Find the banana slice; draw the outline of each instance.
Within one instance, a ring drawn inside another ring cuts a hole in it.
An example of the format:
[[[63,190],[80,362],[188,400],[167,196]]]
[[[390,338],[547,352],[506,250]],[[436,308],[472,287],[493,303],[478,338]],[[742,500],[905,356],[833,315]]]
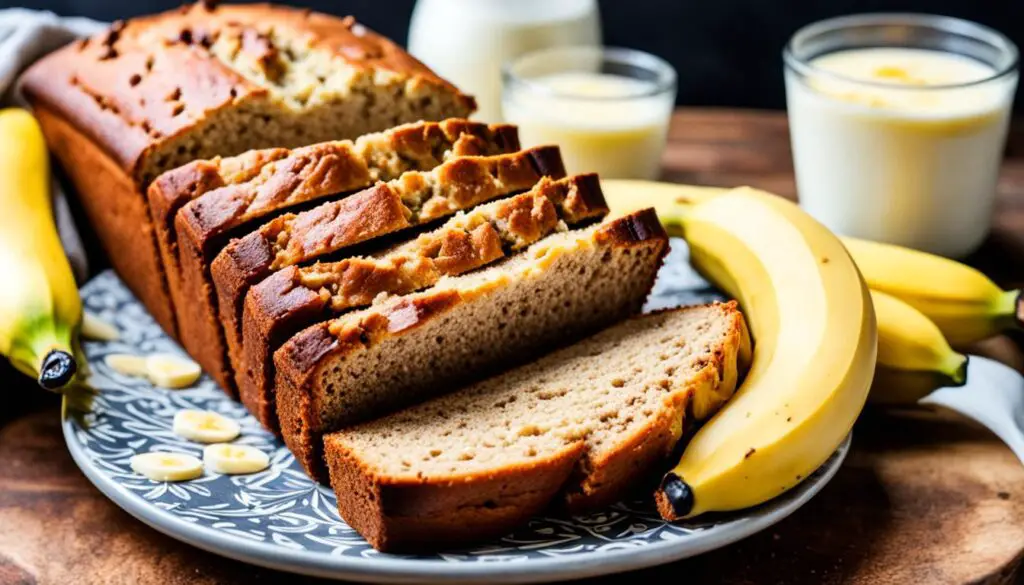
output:
[[[173,421],[173,432],[180,436],[193,441],[204,443],[223,443],[231,441],[239,435],[241,430],[239,423],[213,411],[189,410],[181,410],[175,414]]]
[[[206,466],[214,472],[228,475],[256,473],[269,467],[269,455],[253,447],[245,445],[220,444],[208,445],[204,450],[203,459]]]
[[[123,375],[137,377],[147,377],[146,358],[129,354],[110,354],[104,357],[104,361],[108,367]]]
[[[88,339],[100,341],[113,341],[119,339],[120,333],[118,329],[113,325],[101,319],[96,315],[88,311],[83,311],[81,327],[81,335]]]
[[[202,475],[203,469],[203,463],[197,458],[191,455],[181,453],[159,452],[150,452],[133,456],[130,461],[131,468],[136,472],[154,481],[184,481],[194,479]]]
[[[155,354],[145,358],[145,373],[154,384],[167,388],[179,389],[191,386],[198,380],[202,373],[200,366],[193,361],[170,354]]]

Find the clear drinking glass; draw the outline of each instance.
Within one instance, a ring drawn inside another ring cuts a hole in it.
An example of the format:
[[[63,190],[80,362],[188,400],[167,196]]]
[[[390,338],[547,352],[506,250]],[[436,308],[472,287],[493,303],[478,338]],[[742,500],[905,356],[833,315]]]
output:
[[[796,32],[784,51],[788,111],[798,192],[802,206],[836,233],[908,246],[952,257],[964,256],[980,245],[990,229],[997,180],[1017,79],[1018,49],[1007,37],[988,27],[955,18],[916,14],[872,14],[835,18],[810,25]]]
[[[503,113],[505,120],[518,125],[521,141],[525,147],[546,144],[559,144],[569,173],[596,172],[607,178],[656,178],[660,173],[660,163],[676,93],[676,73],[670,64],[655,56],[639,51],[620,48],[566,47],[538,51],[523,56],[506,65],[503,76]]]

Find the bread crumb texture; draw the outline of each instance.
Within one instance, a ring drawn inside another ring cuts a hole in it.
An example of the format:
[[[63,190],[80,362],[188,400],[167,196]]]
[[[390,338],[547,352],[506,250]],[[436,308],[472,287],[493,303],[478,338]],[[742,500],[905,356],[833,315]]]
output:
[[[411,295],[387,298],[372,308],[341,316],[327,327],[345,349],[314,372],[312,391],[321,426],[313,431],[329,430],[410,404],[434,393],[451,392],[454,385],[488,369],[505,368],[537,356],[555,345],[577,339],[637,312],[650,288],[664,252],[665,240],[656,239],[633,246],[602,245],[603,223],[589,228],[553,234],[505,261],[464,275],[443,277],[432,289]]]
[[[511,467],[528,467],[533,460],[550,456],[577,442],[585,443],[585,459],[597,462],[668,412],[682,423],[693,389],[727,395],[700,398],[724,401],[734,388],[720,388],[729,366],[735,369],[741,318],[733,305],[716,304],[687,311],[668,311],[628,321],[528,365],[410,409],[331,435],[330,440],[356,454],[385,483],[450,481]],[[731,361],[716,357],[722,347],[732,347]]]

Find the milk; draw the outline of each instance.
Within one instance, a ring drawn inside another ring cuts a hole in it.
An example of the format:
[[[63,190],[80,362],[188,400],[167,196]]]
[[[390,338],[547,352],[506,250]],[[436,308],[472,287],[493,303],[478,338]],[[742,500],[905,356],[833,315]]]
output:
[[[979,246],[989,230],[1000,163],[1010,115],[1015,75],[991,80],[996,71],[988,65],[960,55],[932,50],[893,47],[850,49],[811,59],[806,76],[787,68],[786,85],[797,184],[801,205],[828,227],[841,234],[903,245],[953,257],[964,256]]]
[[[473,117],[495,123],[501,120],[501,67],[513,58],[538,49],[560,46],[599,46],[601,41],[597,0],[418,0],[413,15],[409,36],[409,51],[437,73],[477,99],[479,112]]]
[[[665,145],[674,94],[660,95],[654,82],[605,73],[570,71],[531,78],[524,86],[514,85],[507,90],[503,106],[506,120],[519,126],[520,138],[524,146],[559,144],[567,169],[570,173],[597,172],[607,178],[656,178],[660,171],[661,155]]]

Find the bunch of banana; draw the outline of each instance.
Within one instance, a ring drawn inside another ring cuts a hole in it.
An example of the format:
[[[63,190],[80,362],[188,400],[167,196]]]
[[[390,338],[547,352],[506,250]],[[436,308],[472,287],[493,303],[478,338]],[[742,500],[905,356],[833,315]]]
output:
[[[966,383],[968,357],[953,350],[936,324],[912,306],[883,292],[872,290],[871,294],[878,324],[878,356],[876,370],[869,399],[873,404],[892,405],[911,405],[940,387],[961,386]]]
[[[1024,323],[1024,295],[1021,290],[1004,291],[977,270],[945,258],[896,246],[848,238],[841,238],[873,293],[879,328],[879,365],[871,395],[871,402],[885,404],[911,404],[939,387],[962,385],[965,381],[967,358],[950,347],[962,347],[1004,331],[1021,328]],[[683,219],[689,207],[725,194],[729,189],[628,180],[612,180],[601,183],[614,215],[645,207],[655,207],[669,234],[683,235]]]
[[[1024,328],[1024,290],[1003,291],[979,271],[949,259],[901,247],[851,238],[841,238],[871,289],[887,293],[914,307],[937,325],[945,338],[954,347],[962,347],[1008,330]],[[602,182],[602,188],[614,216],[646,207],[654,207],[670,235],[682,236],[682,220],[688,206],[722,195],[730,190],[722,188],[681,185],[635,180],[611,180]]]
[[[1003,291],[975,270],[946,259],[893,246],[834,237],[795,206],[771,195],[745,189],[732,190],[634,181],[607,181],[602,184],[614,215],[645,207],[655,207],[669,233],[687,238],[695,268],[724,291],[740,300],[750,323],[755,343],[754,366],[735,398],[692,439],[677,466],[665,478],[657,495],[660,512],[670,520],[712,511],[736,509],[760,503],[793,486],[824,461],[849,430],[859,412],[868,385],[872,402],[910,404],[941,387],[965,383],[967,357],[953,350],[947,338],[957,345],[968,344],[1009,328],[1020,327],[1024,309],[1020,291]],[[877,321],[877,355],[872,353],[874,336],[872,314]],[[850,281],[838,287],[837,271]]]
[[[0,351],[17,369],[37,379],[42,388],[71,395],[67,390],[81,388],[77,374],[79,369],[77,336],[82,316],[82,307],[75,281],[54,224],[49,189],[48,153],[38,124],[28,112],[18,109],[0,110],[0,255],[0,273],[6,278],[0,289]]]
[[[892,295],[920,311],[936,324],[952,347],[962,347],[1008,330],[1021,327],[1024,322],[1024,297],[1021,290],[1004,291],[980,272],[955,261],[934,255],[896,246],[844,237],[843,242],[855,260],[870,288]]]
[[[877,335],[874,310],[868,288],[840,240],[794,204],[769,193],[743,188],[705,199],[676,216],[690,248],[692,265],[705,277],[741,302],[755,342],[752,368],[731,401],[699,431],[688,444],[677,466],[665,477],[656,496],[660,513],[670,521],[707,512],[739,509],[762,503],[789,489],[824,463],[846,437],[868,396],[876,361]]]

